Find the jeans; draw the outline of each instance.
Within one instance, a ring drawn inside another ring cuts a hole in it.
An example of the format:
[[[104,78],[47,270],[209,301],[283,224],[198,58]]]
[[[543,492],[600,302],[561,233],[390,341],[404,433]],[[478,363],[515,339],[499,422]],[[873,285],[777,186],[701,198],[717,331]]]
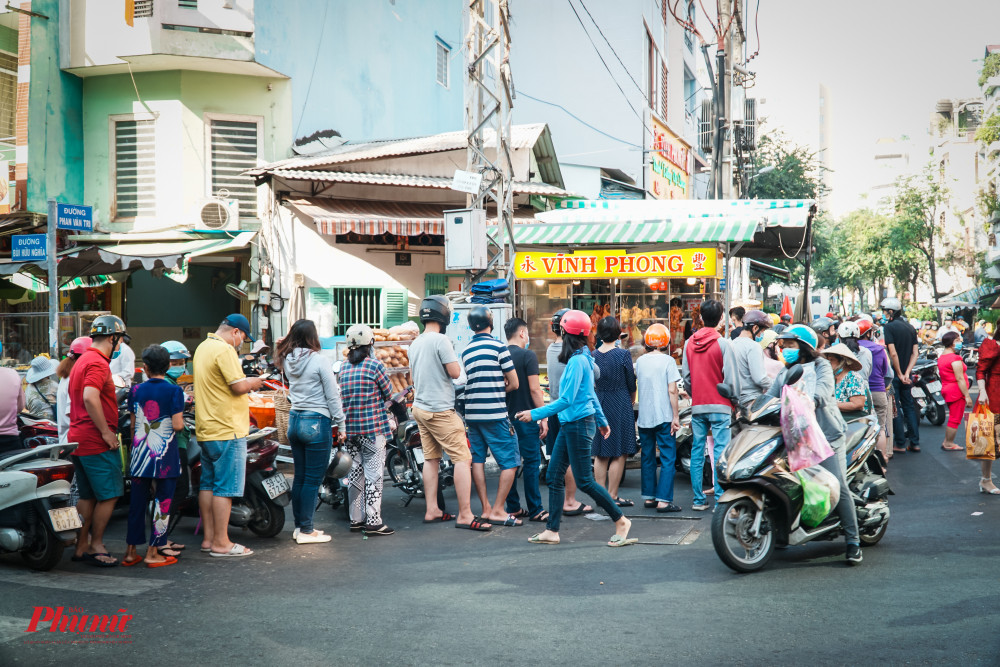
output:
[[[522,472],[522,479],[528,516],[533,517],[544,511],[542,504],[539,475],[541,459],[539,429],[537,422],[525,423],[515,419],[513,423],[517,437],[523,467]],[[520,500],[515,479],[507,496],[505,507],[507,513],[511,515],[520,509]]]
[[[211,491],[214,497],[225,497],[236,498],[244,496],[247,452],[246,437],[237,439],[220,441],[203,441],[199,442],[202,452],[201,458],[202,468],[200,482],[200,490]]]
[[[731,433],[730,429],[731,417],[730,413],[706,413],[692,415],[691,424],[693,435],[691,464],[690,468],[693,491],[693,501],[695,505],[703,505],[707,502],[703,487],[703,472],[705,451],[709,429],[714,440],[712,462],[718,461],[730,441]],[[715,499],[717,503],[723,492],[716,478],[714,485]]]
[[[127,544],[135,546],[142,544],[145,540],[146,517],[150,492],[155,484],[154,507],[149,546],[164,547],[167,542],[170,508],[178,478],[155,478],[133,477],[131,481],[131,489],[127,528]]]
[[[578,488],[592,498],[596,504],[606,511],[613,521],[619,520],[623,514],[613,499],[604,487],[597,484],[593,475],[591,455],[591,449],[596,429],[596,419],[591,416],[579,420],[561,424],[558,437],[555,442],[549,463],[547,474],[547,484],[549,491],[549,517],[546,528],[554,532],[558,532],[561,520],[564,497],[565,474],[568,467],[572,468]]]
[[[294,473],[291,494],[291,501],[295,527],[299,528],[301,532],[308,533],[313,532],[313,519],[319,487],[329,463],[332,447],[332,422],[330,418],[315,412],[292,410],[289,415],[288,436],[294,464]]]
[[[912,385],[904,385],[898,378],[894,378],[892,384],[898,399],[897,417],[893,419],[894,447],[905,447],[905,442],[907,438],[912,446],[919,446],[919,425],[920,415],[912,394]]]
[[[823,461],[820,465],[836,476],[840,484],[840,496],[835,510],[839,517],[846,536],[846,543],[856,545],[860,544],[856,510],[850,491],[846,477],[846,457],[845,440],[843,436],[829,444],[834,450],[834,455]]]
[[[652,428],[639,428],[639,436],[641,444],[641,495],[646,500],[655,500],[669,503],[673,501],[673,493],[676,457],[676,440],[671,432],[671,423],[664,423]],[[656,474],[656,449],[660,452],[660,473],[658,481]]]

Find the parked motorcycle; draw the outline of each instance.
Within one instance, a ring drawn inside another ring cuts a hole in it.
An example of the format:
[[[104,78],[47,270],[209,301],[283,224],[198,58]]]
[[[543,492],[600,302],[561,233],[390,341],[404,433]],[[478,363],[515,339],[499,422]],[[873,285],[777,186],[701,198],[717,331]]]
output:
[[[407,497],[404,503],[404,507],[409,505],[415,497],[424,497],[422,470],[424,459],[419,430],[415,420],[410,418],[406,410],[405,399],[413,387],[408,387],[405,391],[395,394],[390,401],[390,425],[395,424],[392,441],[387,444],[386,466],[394,487],[399,488]],[[438,502],[440,509],[445,510],[443,489],[454,485],[454,464],[448,459],[442,461],[439,473]],[[463,393],[460,388],[456,390],[456,410],[462,417],[464,414],[464,400]]]
[[[66,545],[76,538],[82,524],[79,514],[70,501],[70,485],[74,472],[73,463],[60,458],[60,445],[56,442],[41,445],[33,449],[8,451],[0,455],[0,553],[18,552],[30,568],[43,571],[52,569],[60,560]]]
[[[777,545],[798,545],[815,540],[833,540],[844,533],[835,510],[818,527],[808,528],[801,524],[803,501],[802,487],[797,476],[789,470],[780,423],[780,399],[765,395],[756,400],[749,409],[741,409],[738,415],[743,428],[733,439],[716,466],[719,482],[724,491],[712,519],[712,539],[715,550],[724,564],[739,572],[752,572],[765,567]],[[872,547],[884,537],[890,515],[887,497],[892,493],[885,476],[886,461],[876,447],[879,430],[875,417],[865,417],[849,423],[846,431],[847,481],[856,508],[861,544]],[[795,383],[801,376],[801,368],[793,367],[787,383]],[[719,384],[719,392],[730,398],[733,393],[728,386]]]
[[[17,415],[17,421],[20,439],[24,448],[33,448],[50,443],[58,439],[58,425],[50,419],[22,412]]]
[[[942,387],[936,360],[928,359],[917,359],[911,374],[912,386],[911,393],[918,407],[919,414],[935,426],[939,426],[943,424],[947,416],[947,407],[941,392]]]

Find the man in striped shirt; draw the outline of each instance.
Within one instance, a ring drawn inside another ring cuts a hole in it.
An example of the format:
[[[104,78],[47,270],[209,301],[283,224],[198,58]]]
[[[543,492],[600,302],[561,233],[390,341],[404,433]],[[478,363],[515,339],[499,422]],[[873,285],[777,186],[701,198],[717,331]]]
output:
[[[517,375],[507,347],[492,336],[493,322],[492,313],[484,306],[478,305],[469,310],[468,325],[475,335],[461,356],[467,378],[465,390],[465,416],[472,453],[472,468],[473,480],[483,508],[482,517],[494,526],[521,526],[523,521],[504,511],[506,498],[514,481],[520,458],[517,438],[508,418],[506,393],[517,389],[519,385]],[[490,506],[486,489],[484,466],[489,449],[501,470],[495,502]]]

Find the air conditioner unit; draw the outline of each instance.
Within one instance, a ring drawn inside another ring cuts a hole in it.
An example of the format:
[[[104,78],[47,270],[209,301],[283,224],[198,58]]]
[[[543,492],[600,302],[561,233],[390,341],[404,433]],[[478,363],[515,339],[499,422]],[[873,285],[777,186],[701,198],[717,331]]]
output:
[[[745,101],[745,118],[742,125],[742,130],[743,150],[750,151],[756,150],[757,146],[757,100],[753,98],[747,98]]]
[[[713,146],[713,128],[714,122],[713,105],[712,100],[707,99],[701,101],[699,128],[699,141],[702,152],[706,154],[711,154]]]
[[[210,231],[239,231],[239,205],[238,200],[209,197],[199,202],[194,211],[194,219],[189,225],[193,230]]]

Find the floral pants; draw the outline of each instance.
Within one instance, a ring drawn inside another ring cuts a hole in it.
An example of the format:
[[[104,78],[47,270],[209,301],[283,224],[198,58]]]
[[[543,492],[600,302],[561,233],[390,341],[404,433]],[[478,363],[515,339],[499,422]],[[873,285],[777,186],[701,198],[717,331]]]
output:
[[[369,526],[378,526],[382,524],[381,507],[386,449],[386,438],[380,435],[373,438],[366,436],[350,436],[346,442],[346,448],[353,461],[348,477],[348,489],[351,521],[355,523],[363,523]]]

